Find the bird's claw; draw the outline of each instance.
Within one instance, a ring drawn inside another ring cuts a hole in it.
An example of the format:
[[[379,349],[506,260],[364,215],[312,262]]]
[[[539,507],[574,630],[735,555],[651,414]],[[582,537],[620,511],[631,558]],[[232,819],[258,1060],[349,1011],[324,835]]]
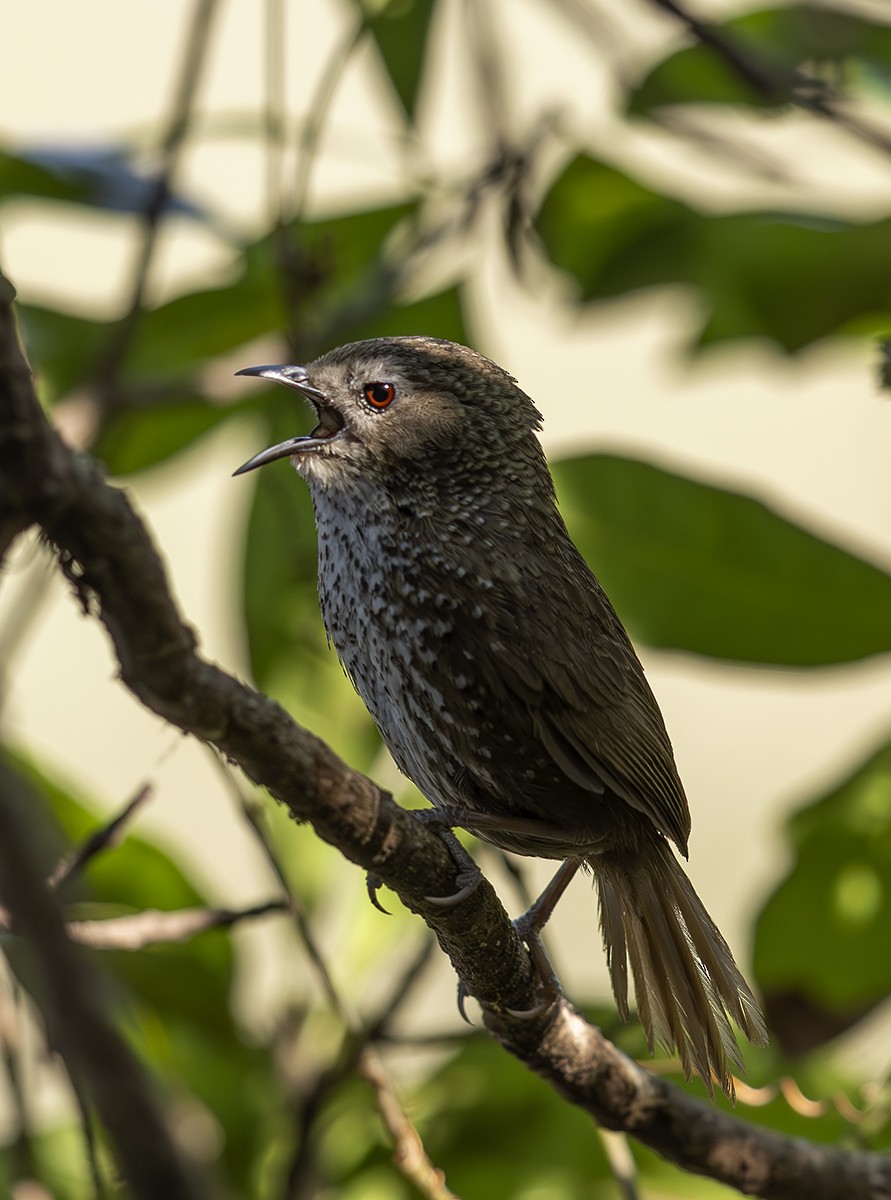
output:
[[[541,1000],[538,1004],[531,1008],[526,1010],[521,1010],[507,1007],[503,1010],[515,1019],[526,1020],[532,1020],[541,1015],[550,1007],[556,997],[549,997]]]
[[[424,897],[427,902],[443,909],[447,909],[455,907],[474,892],[481,882],[482,876],[478,867],[474,864],[472,868],[466,867],[459,871],[456,880],[459,886],[454,893],[444,896],[436,896],[428,895]]]
[[[480,884],[482,876],[478,866],[451,830],[453,823],[447,813],[436,809],[418,811],[415,816],[420,822],[437,830],[458,869],[456,877],[457,890],[445,896],[426,895],[424,900],[442,909],[449,909],[455,907],[473,893]]]
[[[470,993],[465,983],[459,979],[457,993],[457,1005],[459,1013],[464,1022],[472,1026],[473,1023],[467,1014],[465,1004]]]
[[[380,902],[378,898],[378,893],[383,884],[380,878],[372,872],[367,872],[366,877],[366,887],[369,898],[373,906],[385,915],[391,915],[389,911]]]

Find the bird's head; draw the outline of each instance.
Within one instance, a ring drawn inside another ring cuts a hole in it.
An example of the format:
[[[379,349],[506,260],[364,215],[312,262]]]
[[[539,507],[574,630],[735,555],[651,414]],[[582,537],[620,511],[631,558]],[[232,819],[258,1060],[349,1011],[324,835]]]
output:
[[[376,338],[339,347],[305,366],[285,365],[248,367],[237,373],[269,379],[299,391],[314,407],[318,423],[309,435],[293,437],[256,455],[234,473],[241,474],[286,456],[309,482],[320,487],[338,486],[356,475],[385,477],[423,468],[439,455],[473,464],[493,455],[502,456],[524,443],[539,450],[533,432],[540,424],[540,414],[506,371],[473,350],[447,341],[421,336]]]

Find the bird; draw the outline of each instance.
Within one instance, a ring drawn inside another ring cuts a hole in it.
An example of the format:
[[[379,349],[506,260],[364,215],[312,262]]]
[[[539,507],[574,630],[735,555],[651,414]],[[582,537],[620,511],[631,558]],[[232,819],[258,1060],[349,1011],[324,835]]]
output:
[[[753,1045],[767,1044],[766,1026],[755,997],[677,858],[688,854],[689,808],[665,724],[632,643],[604,590],[567,532],[540,440],[541,414],[510,373],[471,348],[441,339],[407,334],[340,345],[305,365],[254,365],[236,373],[270,380],[297,391],[316,412],[313,431],[265,449],[240,467],[236,476],[287,457],[309,488],[317,527],[319,601],[328,638],[399,768],[446,819],[505,851],[562,861],[550,891],[537,904],[542,924],[578,867],[588,868],[597,884],[600,928],[618,1013],[629,1020],[629,973],[650,1053],[657,1043],[678,1054],[684,1072],[734,1095],[732,1068],[743,1069],[731,1018]]]

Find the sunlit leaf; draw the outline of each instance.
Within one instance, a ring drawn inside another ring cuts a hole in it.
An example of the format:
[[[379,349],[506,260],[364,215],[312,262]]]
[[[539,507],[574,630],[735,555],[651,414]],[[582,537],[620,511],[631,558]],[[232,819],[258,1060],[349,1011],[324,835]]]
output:
[[[787,825],[787,839],[793,859],[790,871],[763,908],[757,922],[754,952],[755,971],[774,1026],[788,1048],[801,1052],[841,1032],[891,993],[891,958],[888,954],[888,931],[891,926],[891,742],[874,753],[837,787],[796,812]]]
[[[569,164],[547,194],[535,224],[550,261],[573,280],[581,301],[603,301],[638,290],[674,284],[692,288],[701,302],[703,316],[699,344],[743,337],[764,337],[792,353],[822,338],[852,332],[879,332],[891,321],[891,277],[884,267],[891,254],[891,219],[859,224],[805,214],[754,212],[716,216],[699,212],[640,183],[612,167],[583,155]]]
[[[234,965],[230,939],[224,930],[212,930],[183,944],[167,944],[134,951],[105,951],[98,955],[99,968],[115,983],[108,993],[137,1048],[178,1094],[188,1088],[215,1117],[222,1135],[220,1154],[233,1185],[247,1189],[258,1158],[268,1147],[269,1126],[282,1102],[266,1050],[243,1039],[230,1009]],[[94,857],[85,873],[61,892],[68,916],[102,918],[152,909],[171,910],[208,904],[207,898],[165,852],[131,831],[123,842]],[[8,756],[32,795],[35,834],[56,844],[56,852],[78,845],[105,821],[68,787],[19,753]]]
[[[734,661],[804,667],[849,661],[891,650],[891,575],[789,521],[751,497],[694,481],[643,462],[599,454],[555,462],[554,473],[562,507],[571,532],[634,637],[651,644]]]

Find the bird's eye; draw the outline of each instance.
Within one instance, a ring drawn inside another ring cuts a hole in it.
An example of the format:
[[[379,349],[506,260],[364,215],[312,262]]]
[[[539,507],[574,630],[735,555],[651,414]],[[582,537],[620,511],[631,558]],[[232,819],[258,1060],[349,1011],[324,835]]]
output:
[[[395,398],[396,390],[392,383],[379,381],[375,381],[364,384],[362,390],[363,397],[369,406],[376,410],[382,410],[388,407]]]

